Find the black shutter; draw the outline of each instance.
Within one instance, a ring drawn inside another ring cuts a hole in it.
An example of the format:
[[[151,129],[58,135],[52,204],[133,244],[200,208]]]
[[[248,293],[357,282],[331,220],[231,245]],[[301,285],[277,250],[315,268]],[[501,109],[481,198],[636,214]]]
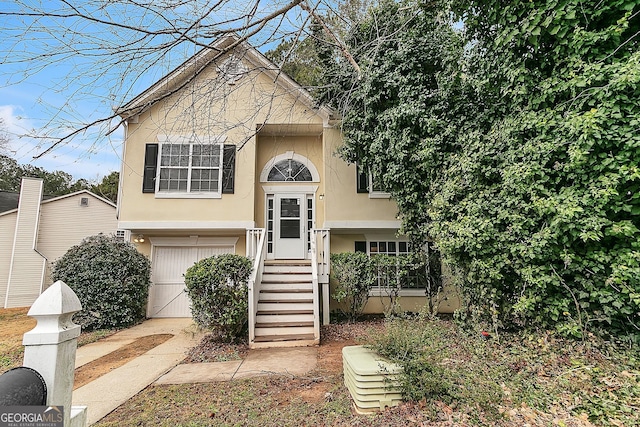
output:
[[[369,180],[368,173],[358,164],[356,164],[357,193],[369,193]]]
[[[357,252],[366,253],[366,242],[364,241],[355,241],[355,250],[356,254]]]
[[[155,193],[155,181],[157,170],[157,166],[158,146],[157,142],[152,144],[146,144],[145,151],[144,169],[143,178],[143,184],[142,193]]]
[[[223,163],[222,186],[222,193],[227,194],[233,194],[234,192],[235,159],[236,155],[236,146],[231,144],[229,145],[225,144],[223,154]]]

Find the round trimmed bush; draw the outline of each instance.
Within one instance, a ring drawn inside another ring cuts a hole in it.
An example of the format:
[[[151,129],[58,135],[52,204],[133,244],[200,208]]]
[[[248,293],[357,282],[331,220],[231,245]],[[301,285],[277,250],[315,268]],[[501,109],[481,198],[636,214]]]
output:
[[[248,316],[248,289],[247,285],[252,269],[252,262],[248,257],[232,254],[223,254],[200,260],[187,270],[185,277],[187,292],[191,300],[191,308],[193,319],[199,327],[211,330],[220,339],[227,342],[231,342],[243,337],[247,334]]]
[[[150,263],[147,257],[137,251],[131,243],[122,241],[114,237],[100,234],[86,238],[78,245],[71,248],[53,264],[52,277],[54,281],[62,280],[76,293],[84,309],[74,315],[74,321],[79,324],[86,330],[109,328],[118,328],[130,326],[144,319],[150,282]]]

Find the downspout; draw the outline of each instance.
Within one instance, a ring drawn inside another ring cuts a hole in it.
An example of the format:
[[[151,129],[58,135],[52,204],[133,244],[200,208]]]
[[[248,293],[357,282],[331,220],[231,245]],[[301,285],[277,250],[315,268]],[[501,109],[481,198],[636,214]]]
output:
[[[122,145],[122,149],[120,170],[119,177],[118,190],[116,204],[116,220],[119,220],[120,208],[121,204],[123,183],[124,170],[126,162],[125,159],[126,147],[126,143],[128,135],[128,120],[123,120],[124,132],[124,136]]]

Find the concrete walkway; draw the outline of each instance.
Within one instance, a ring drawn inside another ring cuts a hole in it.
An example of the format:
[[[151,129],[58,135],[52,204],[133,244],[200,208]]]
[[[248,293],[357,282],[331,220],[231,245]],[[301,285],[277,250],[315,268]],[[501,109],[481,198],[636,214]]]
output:
[[[317,364],[317,347],[300,347],[298,348],[276,348],[251,350],[245,359],[223,362],[188,364],[179,365],[156,381],[157,384],[177,384],[226,381],[251,377],[274,374],[303,375],[315,368]]]
[[[88,425],[94,424],[119,406],[151,384],[176,384],[223,381],[250,377],[259,375],[278,374],[302,375],[315,368],[317,361],[317,348],[286,348],[251,350],[245,359],[236,361],[179,365],[189,350],[200,342],[202,334],[198,332],[190,319],[150,319],[139,325],[117,333],[105,339],[81,347],[77,350],[76,361],[76,368],[99,358],[144,336],[156,334],[174,334],[172,338],[122,366],[73,391],[73,406],[87,405],[88,409]]]

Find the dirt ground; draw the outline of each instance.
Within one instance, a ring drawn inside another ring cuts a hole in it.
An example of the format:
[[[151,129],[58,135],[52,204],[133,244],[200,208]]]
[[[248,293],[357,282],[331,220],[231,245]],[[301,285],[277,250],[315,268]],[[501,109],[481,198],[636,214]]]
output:
[[[74,385],[74,390],[115,369],[170,339],[174,335],[168,334],[156,334],[142,337],[129,344],[122,347],[117,350],[99,358],[80,367],[75,370]]]
[[[170,339],[174,335],[168,334],[159,334],[143,337],[75,370],[74,390],[122,365]],[[0,309],[0,354],[4,357],[0,373],[17,366],[21,366],[23,353],[22,341],[24,333],[33,329],[36,325],[36,320],[27,316],[28,308],[14,308],[12,309]]]
[[[205,384],[190,384],[178,386],[150,386],[99,422],[100,426],[145,425],[179,425],[184,420],[192,420],[194,425],[259,425],[263,427],[289,425],[381,426],[385,425],[468,426],[473,417],[484,417],[483,412],[451,407],[438,400],[433,407],[425,408],[423,402],[408,402],[372,417],[355,416],[342,380],[342,347],[362,343],[385,328],[382,320],[371,319],[367,321],[353,324],[333,324],[322,327],[317,368],[305,376],[270,376],[227,383]],[[26,316],[26,309],[0,310],[0,373],[20,364],[22,359],[22,335],[35,326],[35,321]],[[555,425],[571,427],[594,426],[587,419],[585,414],[573,415],[556,404],[549,414],[523,404],[519,406],[500,406],[505,412],[499,422],[484,425],[532,426]],[[75,389],[95,379],[171,338],[169,334],[144,337],[76,370]],[[205,338],[189,352],[183,363],[221,361],[245,358],[248,351],[247,344],[224,344]],[[577,369],[570,367],[562,375],[573,373]],[[88,342],[102,337],[97,335],[83,341]],[[286,425],[281,420],[290,420]]]
[[[0,338],[4,341],[9,341],[21,343],[23,334],[28,331],[34,328],[36,324],[36,320],[26,315],[28,308],[12,308],[10,309],[0,309]]]

